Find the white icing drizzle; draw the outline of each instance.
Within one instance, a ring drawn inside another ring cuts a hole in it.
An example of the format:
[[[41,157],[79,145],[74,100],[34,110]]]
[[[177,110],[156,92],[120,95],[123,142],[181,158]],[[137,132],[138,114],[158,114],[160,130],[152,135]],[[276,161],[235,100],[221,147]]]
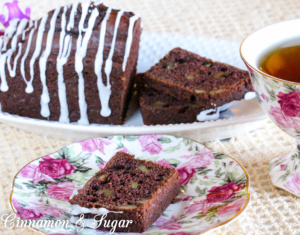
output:
[[[104,2],[101,0],[94,0],[92,1],[94,5],[98,5]]]
[[[11,64],[10,64],[12,53],[16,50],[17,44],[17,39],[19,35],[23,32],[25,27],[27,24],[28,20],[22,20],[21,22],[17,19],[15,19],[11,21],[9,26],[6,31],[4,37],[1,37],[1,49],[0,51],[7,51],[0,55],[0,66],[1,88],[0,86],[1,91],[5,92],[9,89],[6,78],[5,69],[5,64],[7,60],[7,63],[9,72],[11,73]],[[12,36],[13,37],[11,43],[11,48],[7,50],[7,44],[9,40]]]
[[[41,103],[41,115],[46,118],[50,116],[50,111],[49,106],[50,98],[46,82],[46,74],[47,60],[51,52],[53,39],[55,31],[55,26],[57,18],[58,15],[61,9],[59,6],[54,12],[50,22],[50,28],[48,34],[46,43],[46,47],[40,58],[39,62],[40,72],[40,77],[42,85],[42,91],[40,103]]]
[[[59,122],[66,123],[70,123],[69,116],[67,100],[66,91],[66,86],[64,82],[63,71],[63,67],[66,63],[70,54],[71,50],[71,39],[69,35],[66,36],[66,30],[65,32],[66,24],[66,14],[67,8],[65,5],[62,17],[61,26],[62,30],[60,34],[59,49],[59,54],[57,58],[57,62],[58,82],[58,93],[60,105],[60,113]]]
[[[0,53],[2,49],[1,50],[3,43],[4,39],[4,35],[0,36]]]
[[[11,77],[15,77],[16,75],[17,62],[21,54],[22,50],[22,43],[18,43],[19,49],[18,48],[18,53],[15,58],[14,61],[14,66],[12,69],[10,64],[9,63],[9,68],[8,66],[9,72]]]
[[[76,191],[75,189],[69,199],[71,199],[80,192],[78,190],[77,188]]]
[[[231,107],[233,103],[234,102],[229,102],[231,103],[228,103],[216,108],[217,109],[211,109],[205,110],[201,112],[200,113],[197,117],[197,120],[200,121],[204,121],[215,120],[219,119],[220,115],[220,112],[224,111]],[[212,112],[214,112],[214,113],[210,115],[208,114]]]
[[[31,26],[32,27],[34,22],[31,20],[29,22],[29,27],[26,28],[23,32],[22,36],[22,40],[25,40],[26,34],[27,32],[31,30]]]
[[[25,61],[28,55],[31,45],[32,39],[34,32],[37,27],[37,21],[35,21],[34,26],[34,27],[35,28],[31,29],[28,40],[27,45],[26,51],[25,52],[22,58],[21,63],[21,72],[23,79],[27,85],[28,88],[28,83],[29,83],[26,78],[25,73]]]
[[[8,87],[6,79],[5,70],[5,62],[6,56],[2,55],[0,58],[0,72],[1,82],[1,86],[0,88],[2,92],[8,91],[9,88]]]
[[[18,44],[19,50],[18,48],[18,53],[15,58],[14,61],[14,66],[12,70],[10,64],[9,65],[9,69],[10,75],[11,77],[15,77],[16,75],[17,62],[21,55],[22,49],[22,44],[23,46],[22,42],[19,42]],[[26,32],[28,32],[33,25],[33,21],[30,20],[29,23],[29,27],[23,31],[22,36],[22,40],[25,40]],[[22,21],[26,20],[27,19],[23,19]]]
[[[110,8],[109,7],[104,18],[102,22],[101,23],[100,31],[99,42],[98,50],[96,55],[95,64],[94,69],[95,67],[95,73],[97,76],[97,84],[101,106],[101,111],[100,113],[103,117],[103,113],[105,115],[106,112],[111,112],[106,110],[109,109],[108,104],[108,102],[110,94],[110,88],[109,81],[107,81],[107,86],[104,85],[102,75],[103,57],[105,41],[105,37],[107,22],[110,16],[112,9]]]
[[[6,56],[2,54],[0,57],[0,71],[1,83],[0,90],[3,92],[8,91],[9,88],[8,87],[6,79],[5,70],[5,64]]]
[[[66,86],[64,81],[63,68],[64,66],[67,62],[71,52],[72,46],[72,41],[73,37],[68,34],[66,34],[66,27],[69,32],[74,26],[75,15],[77,12],[77,10],[79,2],[75,1],[72,6],[71,4],[67,7],[64,7],[64,13],[63,11],[61,26],[62,30],[60,35],[59,48],[59,54],[57,58],[58,85],[58,93],[60,105],[60,113],[59,122],[66,123],[70,123],[69,114],[67,101]],[[67,25],[66,24],[66,12],[68,8],[68,7],[73,6],[69,17],[69,21]]]
[[[87,15],[90,3],[90,1],[89,1],[82,3],[82,13],[81,18],[79,24],[79,35],[77,41],[75,59],[75,69],[78,75],[79,80],[78,81],[79,106],[80,110],[80,118],[78,121],[79,124],[83,124],[85,125],[89,124],[89,122],[87,114],[87,104],[85,98],[84,88],[83,65],[83,60],[86,56],[87,51],[88,43],[92,34],[92,30],[96,19],[99,14],[98,9],[94,8],[89,19],[88,25],[88,29],[84,29],[84,22]],[[83,32],[85,32],[85,33],[84,37],[82,36]]]
[[[51,20],[49,18],[49,14],[45,14],[40,21],[16,20],[12,20],[9,27],[6,30],[4,36],[0,37],[0,52],[4,51],[0,56],[0,75],[1,81],[0,90],[5,93],[9,88],[6,80],[5,69],[6,61],[10,77],[16,77],[18,60],[20,59],[20,72],[23,79],[26,84],[26,93],[32,93],[34,90],[32,83],[35,76],[35,72],[34,65],[39,57],[39,63],[40,77],[42,85],[41,106],[41,115],[46,118],[50,116],[49,104],[50,100],[46,79],[47,61],[51,53],[52,46],[55,30],[55,25],[59,14],[62,8],[57,8],[53,13]],[[107,117],[111,115],[111,111],[109,107],[109,103],[111,92],[110,76],[112,71],[113,63],[112,59],[114,55],[119,27],[124,10],[118,11],[115,22],[113,35],[108,58],[104,61],[104,53],[107,24],[111,14],[112,8],[108,8],[105,16],[101,23],[98,49],[95,61],[95,73],[97,76],[97,84],[101,106],[100,116]],[[83,71],[83,60],[86,56],[89,42],[92,35],[94,26],[99,13],[98,8],[90,8],[92,0],[85,0],[81,5],[81,16],[78,27],[79,34],[76,42],[75,61],[75,70],[78,76],[78,88],[80,116],[78,124],[89,124],[87,112],[87,104],[85,98],[85,91]],[[59,41],[59,50],[56,67],[58,74],[58,94],[60,105],[60,113],[59,122],[70,123],[67,99],[66,86],[63,71],[64,66],[68,61],[72,48],[72,40],[74,38],[65,31],[70,31],[74,26],[75,22],[75,16],[80,2],[76,0],[72,5],[68,24],[66,18],[68,9],[71,5],[64,7],[61,19],[61,29]],[[129,57],[133,39],[133,31],[135,23],[139,17],[135,15],[129,18],[128,30],[122,67],[124,73],[126,69],[127,61]],[[29,68],[30,78],[26,79],[25,64],[34,43],[35,49],[30,59]],[[46,24],[50,21],[44,52],[42,47],[44,39]],[[18,42],[18,36],[22,35],[22,40],[27,39],[26,49],[23,50],[23,42]],[[107,79],[107,86],[103,84],[102,67],[104,67],[104,72]],[[94,5],[102,3],[102,0],[93,1]],[[87,28],[84,28],[84,24],[89,15]],[[16,52],[13,63],[10,62],[14,52]],[[6,49],[11,39],[11,48],[6,51]],[[36,37],[33,36],[36,31]]]
[[[129,56],[132,43],[133,37],[133,28],[135,23],[139,18],[138,16],[134,15],[129,20],[128,36],[127,38],[125,52],[122,68],[124,72],[125,71],[127,63],[128,58]]]
[[[41,51],[43,36],[44,36],[45,26],[48,18],[48,14],[45,14],[42,19],[39,26],[36,41],[36,48],[32,57],[30,61],[30,79],[27,83],[27,86],[25,91],[28,93],[32,93],[34,89],[33,88],[32,84],[34,76],[34,65],[37,57],[40,55]]]
[[[70,214],[74,215],[87,214],[89,213],[99,215],[103,215],[109,213],[124,213],[121,211],[110,211],[105,208],[90,208],[82,207],[78,205],[71,205],[71,209]]]
[[[3,42],[2,40],[1,47],[1,51],[6,51],[7,49],[7,45],[12,36],[14,35],[17,29],[17,26],[19,22],[19,19],[13,19],[12,21],[11,19],[9,26],[5,31],[5,33],[3,37],[2,38]],[[3,43],[5,44],[2,44]]]
[[[75,15],[77,12],[77,10],[79,2],[78,0],[74,2],[72,8],[69,19],[69,22],[67,26],[67,30],[70,31],[74,26]]]
[[[98,71],[96,72],[100,82],[98,82],[99,96],[100,94],[101,109],[100,113],[103,117],[107,117],[111,115],[111,110],[109,106],[109,101],[111,94],[110,76],[112,69],[113,63],[112,59],[114,54],[115,47],[117,35],[117,33],[121,19],[122,16],[124,12],[124,10],[120,10],[117,14],[112,42],[108,57],[105,63],[105,69],[104,69],[106,76],[107,80],[107,84],[106,86],[102,85],[104,83],[103,82],[99,75],[102,73]],[[99,65],[100,69],[103,67]],[[98,54],[96,57],[101,55]]]
[[[22,19],[19,24],[18,27],[17,31],[15,35],[12,40],[11,45],[11,49],[9,50],[9,54],[7,60],[7,62],[9,73],[11,77],[15,77],[17,64],[17,61],[21,53],[21,51],[19,47],[18,53],[14,60],[13,68],[11,68],[11,58],[14,51],[15,53],[17,46],[17,42],[18,36],[22,34],[25,28],[28,23],[28,20],[26,19]],[[20,42],[19,44],[21,44]]]
[[[244,99],[246,100],[250,100],[256,97],[256,96],[255,92],[248,92],[244,95]]]

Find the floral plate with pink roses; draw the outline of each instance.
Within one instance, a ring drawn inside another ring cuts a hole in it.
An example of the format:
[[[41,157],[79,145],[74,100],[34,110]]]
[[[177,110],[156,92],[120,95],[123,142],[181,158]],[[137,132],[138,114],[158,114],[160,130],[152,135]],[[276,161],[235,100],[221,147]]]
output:
[[[210,150],[201,144],[191,140],[179,137],[167,135],[144,135],[140,136],[114,136],[103,138],[95,138],[71,144],[52,154],[40,158],[26,165],[16,176],[14,180],[11,201],[12,208],[21,219],[35,221],[35,228],[47,234],[103,234],[108,233],[86,228],[78,229],[75,225],[52,227],[40,226],[43,220],[61,221],[70,219],[70,205],[68,201],[74,190],[80,189],[97,171],[101,170],[114,154],[118,151],[123,151],[134,154],[136,158],[149,160],[170,167],[176,168],[180,176],[181,193],[179,197],[183,198],[180,202],[170,205],[163,214],[144,234],[159,235],[189,235],[202,233],[231,221],[244,211],[249,202],[250,196],[248,191],[249,185],[249,178],[247,172],[237,161],[230,157]]]

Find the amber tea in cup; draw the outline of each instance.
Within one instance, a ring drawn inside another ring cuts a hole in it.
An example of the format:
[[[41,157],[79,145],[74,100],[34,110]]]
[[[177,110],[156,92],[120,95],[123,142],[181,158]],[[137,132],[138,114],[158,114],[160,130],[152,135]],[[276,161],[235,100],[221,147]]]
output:
[[[262,56],[259,62],[259,69],[265,73],[278,78],[292,82],[296,82],[300,83],[300,38],[292,40],[283,43],[278,46],[274,47]]]

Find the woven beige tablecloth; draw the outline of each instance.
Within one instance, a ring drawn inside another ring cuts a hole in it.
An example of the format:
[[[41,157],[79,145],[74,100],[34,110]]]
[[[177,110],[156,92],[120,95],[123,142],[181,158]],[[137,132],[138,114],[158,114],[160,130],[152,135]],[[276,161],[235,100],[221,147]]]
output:
[[[177,33],[189,35],[207,36],[241,42],[244,37],[255,30],[272,23],[287,19],[300,17],[300,1],[293,0],[206,0],[112,0],[105,2],[109,5],[138,12],[143,17],[144,31],[168,33]],[[251,177],[251,202],[247,210],[234,222],[211,232],[215,234],[300,234],[300,199],[288,193],[273,186],[268,176],[268,165],[271,159],[287,153],[294,149],[294,140],[281,131],[269,121],[263,128],[247,134],[233,138],[227,141],[217,141],[204,144],[213,150],[233,156],[245,167]],[[0,211],[9,210],[9,198],[13,177],[21,167],[30,161],[39,157],[55,151],[70,143],[70,141],[44,137],[39,136],[19,130],[15,128],[0,124]],[[45,12],[58,6],[72,2],[72,0],[19,0],[22,6],[31,6],[33,18],[38,18]],[[0,234],[38,234],[28,229],[16,230],[5,230],[4,226],[0,223]],[[7,0],[0,0],[0,6]]]

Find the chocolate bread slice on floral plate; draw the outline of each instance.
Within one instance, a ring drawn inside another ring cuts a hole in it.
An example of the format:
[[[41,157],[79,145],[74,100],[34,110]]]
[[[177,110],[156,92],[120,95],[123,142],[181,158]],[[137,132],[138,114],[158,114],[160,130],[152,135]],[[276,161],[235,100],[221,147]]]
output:
[[[81,227],[82,223],[78,222],[78,227],[70,223],[67,227],[46,228],[37,226],[39,221],[45,220],[62,221],[69,221],[71,205],[68,201],[74,192],[83,188],[87,181],[104,168],[107,162],[119,151],[127,152],[134,155],[136,159],[151,161],[177,170],[179,177],[180,193],[177,202],[170,205],[144,234],[159,234],[164,235],[181,232],[188,234],[196,234],[207,231],[231,221],[244,211],[249,201],[249,180],[247,172],[237,161],[230,157],[210,150],[195,141],[179,137],[167,135],[143,135],[141,136],[115,136],[91,139],[71,144],[52,154],[39,158],[25,166],[16,176],[14,180],[11,198],[11,205],[16,214],[22,219],[35,221],[34,228],[48,234],[58,233],[67,234],[101,234],[100,231]]]

